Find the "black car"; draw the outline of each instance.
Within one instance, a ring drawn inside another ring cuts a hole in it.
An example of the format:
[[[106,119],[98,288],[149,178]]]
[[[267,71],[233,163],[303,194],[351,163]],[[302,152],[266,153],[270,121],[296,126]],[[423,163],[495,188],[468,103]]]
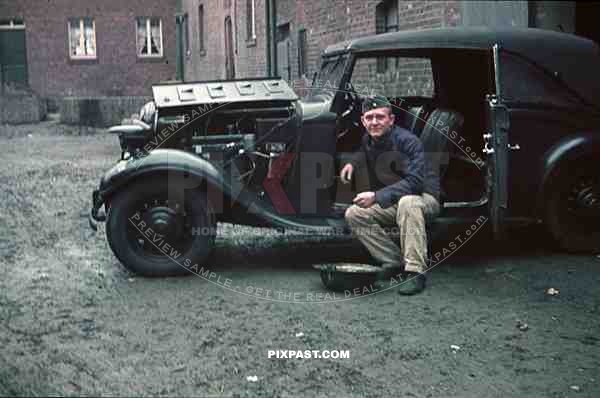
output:
[[[485,28],[460,28],[396,32],[360,38],[328,47],[323,54],[321,67],[301,100],[295,93],[292,82],[269,78],[154,85],[154,101],[144,106],[137,123],[110,128],[120,136],[121,160],[102,177],[99,188],[93,192],[92,219],[105,222],[110,247],[125,266],[142,275],[163,275],[183,273],[205,261],[212,247],[217,221],[291,228],[318,233],[348,233],[343,216],[359,186],[340,184],[338,174],[348,154],[357,148],[364,130],[359,123],[361,98],[374,94],[386,95],[394,106],[396,122],[420,137],[428,154],[446,156],[442,163],[443,211],[435,223],[470,222],[486,217],[496,237],[501,237],[509,223],[543,223],[562,248],[573,251],[592,251],[600,248],[600,173],[596,162],[600,159],[600,50],[592,41],[572,35],[536,29],[493,30]]]

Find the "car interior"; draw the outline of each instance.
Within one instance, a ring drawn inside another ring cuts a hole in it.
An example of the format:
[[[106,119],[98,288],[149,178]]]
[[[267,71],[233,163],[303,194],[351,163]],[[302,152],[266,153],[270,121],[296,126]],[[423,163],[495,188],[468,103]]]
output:
[[[446,49],[436,49],[429,53],[434,83],[433,97],[413,95],[393,97],[388,96],[392,104],[396,124],[419,136],[423,143],[426,153],[435,155],[427,157],[432,167],[439,167],[444,207],[444,213],[451,213],[453,209],[475,207],[481,204],[485,194],[485,156],[482,151],[484,145],[482,136],[486,130],[486,94],[493,93],[493,70],[490,53],[485,51]],[[338,135],[337,154],[354,151],[359,148],[362,135],[367,133],[360,123],[360,112],[354,112],[355,118],[352,123],[347,123]],[[357,192],[356,184],[342,184],[338,177],[334,195],[336,204],[342,207],[352,203],[352,199]],[[343,155],[337,165],[339,171],[343,165]],[[360,109],[360,104],[353,104],[354,109]],[[358,96],[353,100],[360,101],[362,97]],[[440,156],[443,152],[446,156]]]

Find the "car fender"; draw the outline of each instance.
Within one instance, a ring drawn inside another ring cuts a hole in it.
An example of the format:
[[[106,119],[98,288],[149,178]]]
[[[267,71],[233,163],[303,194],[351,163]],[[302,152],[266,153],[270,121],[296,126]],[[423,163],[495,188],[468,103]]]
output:
[[[307,230],[311,227],[284,217],[270,210],[263,208],[258,201],[252,200],[256,196],[237,195],[221,171],[208,161],[191,153],[175,149],[157,149],[152,151],[146,156],[120,161],[105,173],[101,180],[99,189],[93,192],[93,205],[89,219],[90,224],[95,231],[94,221],[105,221],[107,216],[99,211],[102,205],[110,201],[110,197],[129,184],[134,180],[152,175],[156,173],[171,172],[179,172],[186,173],[199,179],[205,179],[215,190],[219,191],[246,209],[254,208],[251,216],[263,221],[265,225],[286,228],[301,228]],[[328,228],[314,227],[314,231],[322,232]]]
[[[544,200],[551,186],[553,179],[561,169],[569,163],[582,159],[594,154],[600,154],[600,131],[596,132],[584,132],[573,134],[563,138],[555,144],[546,152],[542,158],[541,169],[541,186],[538,197],[538,210],[543,212]]]
[[[231,190],[222,173],[214,166],[206,160],[185,151],[174,149],[156,149],[143,156],[139,156],[119,161],[101,177],[99,188],[92,192],[92,207],[89,217],[90,226],[96,231],[96,221],[102,222],[106,220],[106,214],[110,206],[111,197],[132,182],[138,179],[150,176],[157,173],[187,173],[187,175],[202,181],[206,180],[213,187],[224,193],[229,194]],[[106,212],[100,210],[104,204]]]
[[[206,179],[208,183],[218,187],[222,187],[223,191],[229,192],[229,185],[220,171],[208,161],[200,157],[184,151],[175,149],[157,149],[148,153],[148,155],[120,161],[105,173],[101,179],[99,192],[105,198],[110,196],[135,179],[162,172],[181,172],[200,179]]]

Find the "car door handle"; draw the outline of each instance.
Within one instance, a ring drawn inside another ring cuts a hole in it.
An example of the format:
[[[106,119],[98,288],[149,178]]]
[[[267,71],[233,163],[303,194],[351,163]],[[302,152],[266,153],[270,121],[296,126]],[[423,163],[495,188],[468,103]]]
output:
[[[521,149],[519,145],[519,144],[512,145],[508,144],[508,149],[514,151],[516,151]]]

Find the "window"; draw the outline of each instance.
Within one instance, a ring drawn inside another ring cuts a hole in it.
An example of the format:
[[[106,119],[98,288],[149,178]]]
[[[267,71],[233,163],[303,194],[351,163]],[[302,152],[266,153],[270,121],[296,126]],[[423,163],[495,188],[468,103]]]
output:
[[[233,44],[233,33],[232,20],[230,16],[226,16],[224,23],[225,43],[225,65],[226,79],[235,79],[235,64]]]
[[[300,29],[298,32],[298,76],[301,77],[308,73],[307,68],[307,38],[305,29]]]
[[[158,18],[153,18],[141,17],[136,19],[136,28],[137,32],[136,36],[137,46],[137,53],[138,57],[162,57],[163,53],[162,26],[162,21]]]
[[[4,20],[0,20],[0,30],[21,30],[25,28],[25,24],[23,20],[24,19],[2,19]]]
[[[199,14],[198,25],[199,33],[198,31],[199,46],[199,50],[201,54],[205,53],[205,47],[204,26],[204,9],[203,5],[199,5]]]
[[[91,18],[77,18],[75,19],[70,19],[68,23],[69,53],[72,59],[96,59],[96,46],[95,21]]]
[[[377,57],[362,57],[357,59],[352,73],[351,82],[358,94],[362,96],[377,94],[392,98],[415,96],[430,98],[434,98],[434,83],[431,60],[426,58],[403,56],[399,57],[390,55]],[[381,60],[390,66],[385,73],[379,73],[376,68]]]
[[[305,100],[310,101],[315,100],[320,101],[333,99],[340,85],[341,80],[345,70],[348,58],[347,55],[336,57],[332,57],[325,59],[320,69],[315,77],[313,87],[308,92]]]
[[[582,101],[570,92],[548,73],[545,73],[540,67],[533,64],[519,55],[513,54],[503,51],[501,54],[501,66],[502,70],[501,79],[501,86],[503,99],[509,102],[525,104],[540,104],[558,107],[573,107],[580,106]]]
[[[256,40],[255,12],[255,0],[246,0],[247,11],[246,14],[247,41],[252,41]]]
[[[190,43],[189,28],[189,20],[187,12],[183,17],[185,36],[185,53],[186,57],[192,56],[191,55]]]
[[[398,31],[399,27],[399,21],[397,5],[397,0],[384,0],[376,8],[376,34],[379,34]],[[387,69],[392,67],[391,63],[395,61],[390,58],[380,58],[377,62],[377,73],[384,73]]]

